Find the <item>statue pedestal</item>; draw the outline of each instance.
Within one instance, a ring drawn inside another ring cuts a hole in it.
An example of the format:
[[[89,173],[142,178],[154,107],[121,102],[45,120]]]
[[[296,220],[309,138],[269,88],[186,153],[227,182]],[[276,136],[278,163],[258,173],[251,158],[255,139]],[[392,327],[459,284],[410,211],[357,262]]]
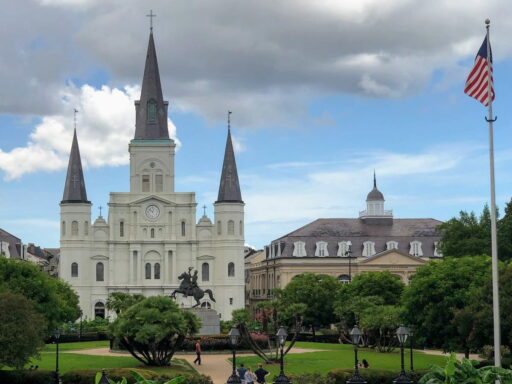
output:
[[[190,311],[200,318],[201,322],[201,327],[198,333],[200,335],[216,335],[220,334],[220,318],[218,314],[215,310],[211,309],[201,308],[188,308],[184,310]]]

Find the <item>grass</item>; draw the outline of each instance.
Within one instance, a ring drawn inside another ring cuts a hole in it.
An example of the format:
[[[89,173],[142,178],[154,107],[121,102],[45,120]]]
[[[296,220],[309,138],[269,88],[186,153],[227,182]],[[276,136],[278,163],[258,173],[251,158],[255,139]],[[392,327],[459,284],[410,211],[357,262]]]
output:
[[[59,344],[59,352],[63,351],[78,350],[97,348],[105,347],[109,347],[109,340],[103,340],[101,341],[75,342],[69,343],[63,343]],[[43,352],[56,352],[56,344],[46,344],[45,349],[44,347]]]
[[[345,368],[349,369],[353,368],[354,360],[354,355],[352,345],[313,343],[296,343],[297,348],[318,349],[323,351],[294,354],[289,354],[285,356],[285,372],[295,374],[314,372],[325,373],[335,369]],[[366,359],[369,363],[371,368],[395,371],[399,371],[400,363],[400,355],[398,352],[390,353],[379,353],[372,350],[360,349],[358,355],[359,360]],[[418,370],[429,369],[432,364],[444,365],[446,361],[446,357],[442,356],[428,355],[416,350],[414,353],[414,368]],[[256,356],[242,356],[237,358],[237,362],[243,362],[245,366],[249,366],[254,369],[263,361]],[[279,364],[269,364],[264,367],[272,374],[276,376],[279,372]],[[408,350],[405,354],[406,367],[408,367],[409,363],[409,354]]]

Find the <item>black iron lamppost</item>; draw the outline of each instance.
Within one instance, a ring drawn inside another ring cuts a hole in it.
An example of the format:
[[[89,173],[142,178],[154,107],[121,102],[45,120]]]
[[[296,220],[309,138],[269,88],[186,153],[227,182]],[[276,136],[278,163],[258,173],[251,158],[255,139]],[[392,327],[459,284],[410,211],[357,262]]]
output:
[[[60,383],[59,364],[59,341],[61,333],[61,332],[60,328],[56,328],[54,334],[56,346],[56,360],[55,379],[55,383],[58,384]]]
[[[352,256],[351,245],[350,246],[349,244],[348,249],[345,253],[345,257],[347,257],[349,261],[349,282],[353,281],[352,280],[352,273],[351,262],[352,258],[358,258],[354,256]]]
[[[286,339],[288,335],[286,329],[282,326],[281,326],[278,331],[276,335],[279,344],[280,350],[280,372],[279,376],[275,380],[274,384],[291,384],[291,382],[288,377],[284,374],[284,346]]]
[[[238,328],[236,326],[232,326],[232,327],[229,333],[230,342],[232,346],[233,361],[232,362],[232,373],[230,377],[228,378],[227,383],[230,384],[238,384],[242,383],[236,371],[236,346],[238,342],[240,335]]]
[[[412,379],[406,374],[404,364],[404,345],[406,342],[409,335],[409,331],[405,326],[401,326],[397,329],[396,334],[400,345],[401,361],[401,370],[400,375],[392,382],[395,384],[413,384]]]
[[[361,342],[362,338],[362,334],[357,325],[356,324],[350,332],[350,335],[352,343],[354,347],[354,373],[353,377],[347,380],[347,384],[357,383],[362,384],[368,383],[360,376],[358,366],[358,346]]]
[[[410,371],[413,372],[414,372],[413,359],[413,339],[414,333],[412,329],[408,327],[410,340]]]
[[[102,371],[102,375],[98,383],[99,384],[110,384],[110,383],[106,375],[106,371],[104,368]]]

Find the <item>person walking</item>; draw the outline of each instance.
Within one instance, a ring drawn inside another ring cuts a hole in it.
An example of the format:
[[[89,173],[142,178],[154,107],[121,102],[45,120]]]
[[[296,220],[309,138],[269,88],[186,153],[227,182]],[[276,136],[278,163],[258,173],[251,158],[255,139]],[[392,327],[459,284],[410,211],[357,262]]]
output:
[[[244,366],[244,363],[240,363],[239,369],[238,367],[237,369],[238,375],[243,384],[245,380],[245,374],[247,370]]]
[[[265,377],[270,373],[264,369],[263,368],[262,364],[260,364],[259,363],[258,368],[254,373],[256,375],[257,381],[260,384],[264,384],[265,382]]]
[[[195,345],[195,351],[197,356],[195,360],[194,359],[194,364],[202,365],[201,364],[201,346],[199,340],[198,340]]]
[[[251,371],[251,368],[249,367],[248,366],[244,375],[245,380],[245,384],[253,384],[254,380],[254,375]]]

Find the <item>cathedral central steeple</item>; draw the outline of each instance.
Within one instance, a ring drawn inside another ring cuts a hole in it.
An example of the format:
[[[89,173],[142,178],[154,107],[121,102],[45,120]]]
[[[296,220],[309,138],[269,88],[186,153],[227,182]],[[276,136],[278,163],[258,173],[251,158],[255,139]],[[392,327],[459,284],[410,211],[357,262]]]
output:
[[[82,166],[76,131],[75,129],[70,153],[67,174],[63,196],[61,203],[91,203],[87,200],[87,196]]]
[[[152,29],[151,29],[148,46],[143,79],[140,100],[135,102],[136,110],[136,123],[135,140],[146,140],[169,139],[167,119],[168,102],[163,100],[163,96],[160,78],[155,46]]]

